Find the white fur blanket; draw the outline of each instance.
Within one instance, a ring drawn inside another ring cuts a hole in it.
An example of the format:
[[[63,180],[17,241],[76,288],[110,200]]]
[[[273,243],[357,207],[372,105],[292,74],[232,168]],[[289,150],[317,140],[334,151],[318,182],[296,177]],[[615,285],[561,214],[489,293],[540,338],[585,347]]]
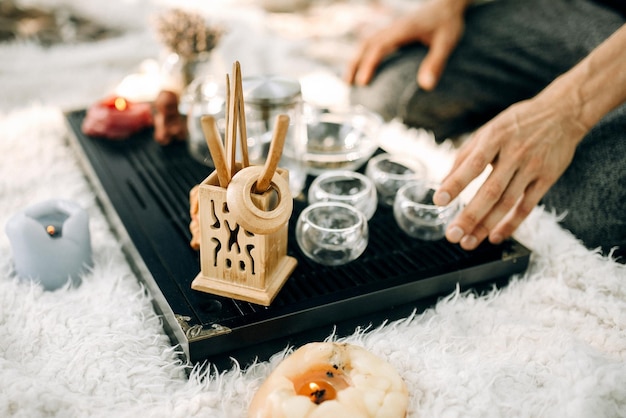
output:
[[[158,54],[158,48],[145,29],[138,28],[122,37],[92,45],[64,45],[45,50],[33,45],[0,45],[0,84],[2,111],[0,115],[0,340],[0,416],[33,417],[141,416],[152,417],[242,417],[256,389],[288,351],[280,351],[269,361],[241,370],[235,362],[231,370],[209,377],[195,369],[188,378],[151,305],[150,298],[129,267],[66,140],[68,133],[61,110],[90,104],[145,59]],[[617,417],[626,415],[626,267],[586,249],[558,225],[557,217],[538,208],[521,227],[515,236],[534,251],[528,271],[502,289],[480,298],[470,293],[453,293],[425,312],[372,330],[359,330],[343,340],[359,344],[392,364],[407,383],[410,392],[409,417],[444,417]],[[77,202],[89,211],[94,265],[79,287],[48,292],[15,276],[10,244],[3,227],[12,214],[33,203],[53,197],[66,198]],[[385,127],[384,144],[393,148],[399,141],[429,155],[435,172],[441,174],[451,162],[453,149],[435,146],[430,137],[394,122]],[[79,3],[102,6],[104,18],[127,15],[109,5],[145,11],[142,3],[110,0]]]

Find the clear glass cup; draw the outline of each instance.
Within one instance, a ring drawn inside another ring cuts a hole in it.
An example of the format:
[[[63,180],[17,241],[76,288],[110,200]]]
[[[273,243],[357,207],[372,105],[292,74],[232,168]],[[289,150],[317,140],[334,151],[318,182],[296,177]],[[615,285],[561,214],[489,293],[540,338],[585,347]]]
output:
[[[319,202],[308,206],[301,212],[296,224],[296,239],[299,246],[305,255],[321,265],[336,266],[347,263],[356,259],[363,253],[367,246],[369,237],[368,223],[363,213],[354,207],[344,203],[334,202]]]
[[[379,197],[379,201],[385,205],[392,206],[397,192],[402,186],[410,182],[425,182],[427,177],[427,170],[425,164],[417,159],[401,155],[397,155],[386,153],[382,153],[369,160],[366,169],[366,175],[371,178],[377,190]]]
[[[438,206],[434,204],[432,198],[439,185],[435,183],[429,183],[413,182],[404,185],[398,191],[396,195],[393,207],[394,218],[401,229],[411,237],[429,241],[438,240],[444,237],[447,226],[459,211],[461,206],[458,199],[454,199],[451,203],[446,206]]]
[[[365,216],[367,220],[371,219],[375,212],[377,207],[377,192],[371,179],[364,175],[359,173],[347,170],[340,170],[325,172],[314,179],[309,188],[308,193],[308,200],[309,204],[320,202],[339,202],[348,204],[360,210]]]
[[[326,109],[307,104],[304,109],[307,133],[307,143],[305,159],[308,172],[313,175],[318,175],[327,171],[338,170],[348,170],[355,171],[365,164],[378,148],[378,135],[384,121],[381,116],[360,106],[352,106],[344,108]]]

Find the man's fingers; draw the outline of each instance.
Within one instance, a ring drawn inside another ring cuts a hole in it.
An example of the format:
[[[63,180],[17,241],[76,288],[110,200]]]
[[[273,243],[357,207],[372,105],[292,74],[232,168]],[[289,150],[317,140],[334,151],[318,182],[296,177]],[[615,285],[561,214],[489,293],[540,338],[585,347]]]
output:
[[[493,229],[489,235],[490,242],[497,244],[506,238],[510,237],[523,221],[533,210],[547,191],[549,187],[541,181],[534,181],[526,189],[523,196],[518,200],[512,209]]]
[[[547,186],[540,181],[533,181],[528,184],[528,180],[520,176],[516,176],[498,202],[488,214],[477,224],[473,230],[462,235],[458,242],[463,249],[468,250],[474,250],[487,236],[492,244],[498,244],[508,237],[510,237],[538,203],[547,190]],[[463,228],[459,226],[456,230]]]
[[[372,47],[365,50],[361,57],[360,63],[356,73],[354,81],[357,85],[364,86],[370,82],[374,74],[384,55],[380,47]]]
[[[368,41],[361,44],[359,48],[346,67],[344,75],[344,81],[348,84],[354,84],[356,81],[357,74],[361,68],[364,57],[367,53],[369,41]]]
[[[482,223],[488,230],[493,229],[500,221],[517,203],[520,198],[525,192],[525,190],[530,181],[518,172],[516,172],[512,177],[509,183],[497,201],[487,215],[483,218]]]
[[[476,248],[489,234],[489,230],[483,225],[479,224],[472,232],[463,236],[459,243],[462,248],[466,250],[472,250]]]
[[[477,141],[472,141],[472,146],[464,146],[455,161],[452,168],[447,176],[442,180],[441,185],[434,195],[433,200],[435,204],[443,206],[447,205],[455,198],[476,178],[483,173],[490,163],[496,159],[495,148],[483,150]]]
[[[354,84],[362,86],[367,85],[371,80],[377,68],[385,56],[393,52],[394,49],[386,44],[379,41],[374,41],[370,40],[362,44],[358,52],[355,56],[349,63],[344,74],[344,81],[349,84]]]
[[[469,250],[475,249],[487,236],[493,237],[489,233],[498,223],[502,221],[516,204],[524,193],[528,180],[524,178],[518,173],[513,173],[513,177],[505,188],[497,202],[486,213],[473,230],[466,229],[467,232],[459,242],[462,248]],[[465,229],[460,224],[459,229]]]
[[[355,82],[355,78],[358,67],[360,60],[360,56],[356,56],[349,61],[348,65],[347,65],[343,76],[343,80],[349,85],[351,85]]]
[[[445,68],[448,58],[456,46],[458,39],[458,35],[456,32],[442,31],[437,31],[429,45],[429,49],[418,70],[417,77],[417,82],[419,86],[425,90],[429,91],[434,89],[438,83]]]
[[[446,236],[452,243],[461,242],[463,247],[467,249],[472,249],[488,236],[489,225],[484,222],[492,220],[488,217],[501,201],[515,174],[515,170],[511,167],[495,167],[487,179],[479,189],[476,194],[458,216],[451,223],[446,232]]]

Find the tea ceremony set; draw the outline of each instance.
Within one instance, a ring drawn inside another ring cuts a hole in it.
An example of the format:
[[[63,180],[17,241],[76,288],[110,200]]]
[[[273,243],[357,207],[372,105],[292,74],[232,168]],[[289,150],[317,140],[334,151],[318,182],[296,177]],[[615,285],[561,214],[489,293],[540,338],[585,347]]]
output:
[[[405,11],[410,0],[222,0],[211,2],[154,0],[77,2],[76,0],[11,2],[13,16],[55,16],[62,41],[31,37],[0,44],[0,82],[7,101],[0,109],[0,224],[0,267],[0,416],[280,417],[377,417],[624,416],[626,409],[626,268],[608,256],[587,249],[558,224],[563,215],[536,208],[509,240],[467,251],[447,241],[443,232],[479,187],[487,172],[447,206],[434,205],[432,198],[464,138],[436,143],[432,135],[353,104],[339,75],[351,48],[367,26]]]

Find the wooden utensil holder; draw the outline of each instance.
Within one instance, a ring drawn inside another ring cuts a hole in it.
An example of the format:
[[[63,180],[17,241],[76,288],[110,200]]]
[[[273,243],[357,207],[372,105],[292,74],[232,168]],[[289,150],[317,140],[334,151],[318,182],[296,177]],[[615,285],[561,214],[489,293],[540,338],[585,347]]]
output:
[[[268,306],[296,267],[297,259],[287,256],[288,230],[288,221],[276,231],[268,234],[256,234],[246,230],[239,224],[236,214],[229,210],[227,199],[227,189],[220,187],[217,172],[215,171],[199,185],[200,242],[200,272],[193,281],[191,287],[196,290],[243,300]],[[275,190],[271,189],[261,194],[251,194],[255,206],[262,210],[271,210],[275,205],[276,195]],[[288,170],[278,168],[275,172],[288,182]],[[237,171],[241,170],[241,164],[237,162]]]
[[[200,272],[191,284],[192,289],[248,301],[268,306],[297,265],[297,259],[287,256],[288,223],[293,207],[293,200],[289,190],[288,171],[277,167],[282,151],[289,122],[288,115],[278,115],[268,158],[264,166],[249,166],[246,128],[240,64],[236,61],[233,65],[233,78],[226,77],[226,101],[228,105],[225,114],[227,129],[225,133],[226,154],[215,121],[211,116],[202,116],[201,121],[208,146],[216,168],[198,187],[198,214],[200,233]],[[242,162],[236,162],[237,129],[239,128],[242,157]]]

